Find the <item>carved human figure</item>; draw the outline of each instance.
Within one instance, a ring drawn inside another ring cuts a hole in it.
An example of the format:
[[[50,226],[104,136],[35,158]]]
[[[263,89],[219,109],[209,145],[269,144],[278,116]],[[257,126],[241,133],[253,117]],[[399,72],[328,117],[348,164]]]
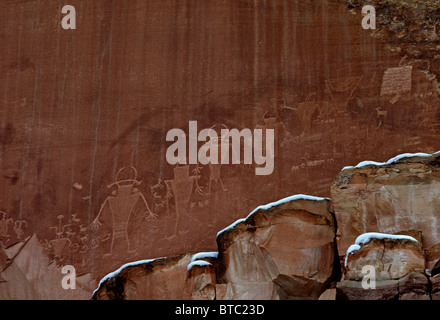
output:
[[[28,227],[27,222],[26,220],[18,220],[14,222],[14,232],[16,233],[17,237],[17,239],[21,240],[23,237],[25,232],[24,229]]]
[[[66,249],[70,247],[71,243],[71,240],[63,235],[65,233],[65,229],[69,227],[69,224],[63,225],[62,224],[63,215],[58,215],[57,218],[59,222],[58,226],[50,227],[50,229],[55,229],[56,238],[48,242],[47,248],[51,250],[54,256],[54,261],[59,265],[63,260],[63,254]]]
[[[132,166],[122,168],[116,173],[115,182],[106,186],[109,188],[116,186],[116,190],[113,191],[112,196],[107,197],[101,206],[98,214],[90,226],[91,230],[98,230],[101,225],[100,218],[107,208],[110,210],[112,221],[112,236],[109,254],[113,254],[116,245],[121,246],[131,252],[137,251],[133,249],[129,239],[128,230],[129,222],[134,210],[135,206],[139,204],[143,206],[144,210],[145,219],[156,219],[157,216],[151,211],[144,196],[135,186],[140,185],[142,181],[137,180],[137,170]],[[133,178],[123,179],[119,178],[122,174],[126,174],[131,171],[134,176]]]

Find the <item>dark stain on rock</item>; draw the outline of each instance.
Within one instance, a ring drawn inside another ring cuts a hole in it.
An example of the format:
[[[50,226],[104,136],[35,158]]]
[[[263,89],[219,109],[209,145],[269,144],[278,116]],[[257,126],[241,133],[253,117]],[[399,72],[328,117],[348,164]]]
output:
[[[13,142],[15,135],[16,131],[14,126],[10,123],[8,123],[8,124],[2,127],[0,127],[0,144],[1,146],[5,146],[10,144]]]

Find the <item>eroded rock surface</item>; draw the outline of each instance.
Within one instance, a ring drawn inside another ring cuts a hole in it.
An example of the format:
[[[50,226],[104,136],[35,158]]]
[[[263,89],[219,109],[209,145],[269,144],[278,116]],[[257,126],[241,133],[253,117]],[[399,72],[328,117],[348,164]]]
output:
[[[439,201],[440,191],[440,153],[430,155],[410,154],[391,159],[386,163],[364,162],[357,166],[347,168],[338,175],[331,189],[333,206],[338,226],[338,254],[343,257],[348,248],[360,234],[368,232],[379,232],[392,234],[402,230],[416,229],[422,231],[421,244],[423,249],[429,249],[439,243],[440,221]],[[428,259],[435,259],[438,255],[437,250],[431,250]],[[431,269],[436,260],[428,260],[428,268]]]
[[[101,284],[93,298],[100,299],[159,299],[176,298],[211,299],[318,299],[329,283],[336,279],[339,268],[336,257],[335,240],[335,224],[329,199],[299,195],[284,199],[279,202],[259,207],[246,218],[238,221],[218,234],[218,254],[193,255],[189,254],[170,259],[161,259],[150,262],[125,266],[114,274],[110,274]]]
[[[251,291],[260,292],[260,297],[268,299],[277,298],[296,298],[311,299],[318,298],[334,275],[335,251],[335,225],[329,199],[313,200],[300,199],[271,206],[266,209],[258,209],[245,220],[220,233],[217,239],[219,246],[220,283],[227,283],[231,288],[225,298],[239,299],[244,297],[242,291]],[[266,286],[266,297],[258,289],[262,286]]]
[[[169,258],[163,258],[134,262],[123,266],[119,269],[103,278],[100,283],[98,288],[94,293],[92,299],[103,300],[161,300],[188,299],[187,292],[185,289],[186,282],[187,266],[191,261],[193,253],[186,253],[181,255]]]
[[[362,300],[389,300],[394,299],[407,300],[429,300],[428,281],[425,271],[425,257],[420,244],[415,238],[409,236],[368,233],[358,237],[355,244],[348,248],[345,265],[345,273],[342,281],[337,284],[337,299]]]
[[[440,74],[438,6],[436,1],[371,0],[377,8],[377,31],[361,29],[361,0],[257,0],[193,1],[187,0],[75,1],[78,18],[77,30],[62,30],[59,1],[3,1],[0,13],[0,188],[0,243],[6,252],[0,255],[0,296],[7,298],[89,297],[99,279],[127,262],[163,256],[173,257],[189,250],[216,250],[216,232],[256,206],[300,192],[329,196],[331,183],[342,166],[366,159],[385,159],[402,152],[433,152],[439,149],[440,105],[435,76]],[[362,185],[365,178],[369,184],[335,200],[340,215],[341,252],[357,234],[369,231],[393,232],[413,228],[422,230],[428,270],[434,272],[440,253],[437,235],[437,170],[429,172],[431,164],[419,163],[401,169],[411,173],[402,181],[391,172],[389,182],[382,172],[354,175],[352,185]],[[236,242],[230,250],[244,249],[246,268],[263,265],[262,258],[272,262],[261,271],[254,271],[248,278],[235,266],[225,273],[222,266],[214,266],[222,278],[228,273],[239,282],[215,284],[217,297],[249,296],[286,298],[320,291],[329,271],[316,270],[314,261],[298,267],[284,249],[274,249],[281,239],[306,243],[309,247],[292,249],[302,262],[308,257],[317,258],[328,268],[328,234],[324,231],[323,240],[303,222],[298,224],[311,231],[314,240],[305,240],[289,233],[294,226],[281,224],[259,227],[252,236],[243,230],[247,243]],[[175,127],[186,131],[192,119],[202,128],[273,129],[275,133],[275,162],[272,176],[255,176],[255,165],[200,166],[196,164],[176,167],[166,162],[167,132]],[[61,266],[74,265],[85,295],[61,289]],[[205,296],[204,289],[212,279],[201,274],[214,272],[211,267],[193,269],[194,294],[212,298],[212,285]],[[39,241],[30,254],[25,250],[15,258],[4,256],[35,235]],[[295,291],[301,281],[312,286],[314,290]],[[42,278],[53,285],[36,288]],[[259,261],[249,258],[256,251]]]

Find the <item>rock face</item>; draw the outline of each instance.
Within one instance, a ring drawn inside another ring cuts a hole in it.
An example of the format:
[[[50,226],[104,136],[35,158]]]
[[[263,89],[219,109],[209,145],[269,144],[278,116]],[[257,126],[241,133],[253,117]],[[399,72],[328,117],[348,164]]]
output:
[[[317,299],[334,276],[335,250],[335,225],[329,199],[308,200],[299,198],[299,199],[269,206],[269,208],[257,209],[247,219],[220,233],[217,238],[219,249],[219,283],[226,283],[226,293],[223,299],[240,299],[247,298],[246,293],[251,294],[250,299]]]
[[[364,162],[354,167],[344,168],[332,188],[333,199],[299,195],[293,196],[256,208],[245,218],[240,219],[217,234],[217,252],[188,253],[177,257],[137,263],[123,267],[113,274],[106,277],[94,294],[94,299],[183,299],[206,300],[254,299],[387,300],[419,300],[440,299],[440,271],[439,246],[436,226],[432,225],[437,213],[436,190],[440,152],[433,154],[403,154],[384,163]],[[389,234],[383,231],[396,231]]]
[[[97,282],[92,278],[91,274],[75,275],[75,289],[63,288],[62,283],[63,277],[67,276],[67,272],[63,272],[62,266],[50,261],[41,247],[36,235],[34,235],[14,245],[0,250],[0,300],[16,299],[21,300],[25,299],[30,300],[41,300],[89,299],[91,291],[97,286]]]
[[[29,255],[18,255],[13,263],[0,254],[1,276],[9,280],[0,283],[1,297],[56,298],[67,294],[74,298],[91,296],[92,286],[82,285],[84,292],[60,291],[60,267],[72,265],[85,282],[97,283],[103,276],[129,262],[158,257],[174,257],[188,251],[217,250],[216,232],[256,207],[300,192],[329,197],[332,182],[342,166],[371,158],[382,160],[403,152],[433,152],[439,149],[440,103],[435,75],[440,75],[438,1],[370,0],[377,8],[377,31],[361,28],[363,0],[221,0],[199,1],[185,0],[71,1],[76,9],[76,30],[62,29],[62,1],[2,0],[0,11],[0,245],[8,254],[35,235],[37,244]],[[301,240],[288,232],[295,227],[285,223],[258,227],[255,232],[240,230],[246,241],[226,240],[231,246],[218,257],[230,270],[219,269],[215,296],[234,297],[253,294],[264,297],[315,297],[327,282],[329,270],[317,269],[314,261],[299,267],[286,253],[274,249],[283,236],[294,244]],[[333,195],[341,223],[340,255],[359,233],[370,231],[394,232],[415,228],[423,231],[423,245],[431,272],[440,255],[437,237],[436,170],[430,176],[424,162],[403,170],[415,171],[411,181],[384,181],[384,190],[374,202],[367,190],[360,203],[356,194]],[[203,165],[194,163],[176,166],[167,162],[167,133],[174,128],[189,132],[189,121],[197,121],[199,129],[274,129],[274,172],[268,176],[255,176],[256,164]],[[332,229],[307,215],[294,215],[313,236],[312,241],[301,239],[308,247],[291,249],[302,261],[311,256],[329,267],[330,235],[324,232],[322,241],[316,230]],[[196,266],[191,276],[196,296],[212,298],[211,277],[199,278],[198,271],[212,273],[212,266]],[[244,270],[223,259],[241,246],[246,253]],[[251,251],[271,262],[261,272],[253,271],[248,279],[243,271],[264,263],[251,259]],[[367,186],[379,188],[384,175],[371,172]],[[395,209],[389,209],[391,193],[401,194]],[[244,286],[266,286],[271,293],[248,289]],[[304,292],[296,292],[298,282],[312,286]],[[45,276],[54,285],[36,288]],[[377,210],[377,223],[364,218]],[[38,264],[35,268],[25,268],[30,262]],[[431,200],[432,204],[425,208],[422,202]]]
[[[391,280],[385,280],[376,283],[376,287],[373,289],[364,289],[358,281],[353,281],[345,280],[338,283],[337,286],[336,300],[418,300],[430,300],[430,297],[428,293],[429,284],[428,279],[424,275],[417,273],[411,273],[401,279]]]
[[[194,300],[212,300],[216,299],[216,268],[211,264],[196,264],[191,267],[188,271],[187,278],[187,287],[189,299]]]
[[[343,257],[348,248],[360,234],[368,232],[380,232],[392,234],[402,230],[416,229],[422,232],[421,247],[429,251],[427,265],[430,270],[438,257],[435,247],[439,242],[440,222],[439,200],[440,192],[440,153],[430,155],[404,155],[390,160],[386,163],[364,162],[355,167],[348,167],[338,175],[331,189],[333,207],[338,225],[338,254]]]
[[[420,245],[416,240],[409,240],[405,238],[391,238],[391,234],[389,238],[373,238],[365,244],[361,245],[360,249],[347,253],[345,266],[346,268],[345,279],[350,280],[358,280],[363,278],[363,273],[362,268],[367,265],[374,267],[377,275],[375,278],[379,281],[401,278],[411,272],[425,273],[425,258]],[[363,235],[369,235],[368,233]]]
[[[92,299],[101,300],[152,300],[156,299],[161,300],[188,299],[187,292],[185,288],[186,281],[187,267],[191,260],[193,253],[187,253],[171,258],[161,258],[152,260],[140,261],[122,266],[121,268],[102,279],[97,290],[93,294]]]
[[[299,195],[258,208],[245,219],[240,220],[218,234],[218,255],[200,254],[192,256],[189,254],[171,259],[162,259],[123,267],[114,274],[110,274],[101,284],[94,296],[95,299],[152,299],[156,298],[193,299],[317,299],[331,281],[337,279],[338,269],[335,244],[335,224],[329,199],[311,197]]]
[[[420,244],[415,238],[401,235],[390,235],[375,233],[366,233],[357,238],[356,243],[348,249],[345,264],[344,280],[337,284],[337,299],[362,300],[385,300],[394,299],[429,300],[428,287],[428,280],[425,274],[425,258]],[[371,281],[374,281],[374,288],[371,287]]]

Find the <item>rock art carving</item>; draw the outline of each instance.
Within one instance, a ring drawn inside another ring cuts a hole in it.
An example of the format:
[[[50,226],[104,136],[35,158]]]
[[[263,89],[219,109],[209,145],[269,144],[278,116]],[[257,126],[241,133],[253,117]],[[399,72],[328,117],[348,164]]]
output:
[[[50,229],[55,229],[56,239],[50,240],[47,244],[47,249],[51,250],[54,256],[54,260],[58,265],[64,260],[63,255],[64,251],[71,246],[72,242],[69,238],[62,235],[67,232],[64,230],[69,227],[69,224],[62,225],[62,221],[64,217],[63,215],[58,215],[57,218],[59,221],[58,226],[50,227]]]
[[[13,219],[11,218],[6,218],[6,213],[2,211],[0,211],[0,214],[2,214],[2,218],[0,221],[0,239],[3,238],[5,242],[8,242],[10,236],[8,232],[9,227],[8,227],[13,221]]]
[[[238,157],[237,152],[232,144],[229,140],[229,138],[223,135],[218,135],[216,134],[214,138],[208,142],[208,143],[201,147],[202,152],[205,148],[209,148],[214,144],[217,150],[221,150],[220,160],[218,164],[209,163],[208,167],[210,171],[208,187],[207,195],[209,195],[211,192],[212,183],[220,183],[222,191],[228,191],[225,187],[221,178],[221,168],[223,163],[233,163],[241,161]],[[230,161],[225,157],[229,157],[229,153],[226,153],[222,150],[232,150],[232,160]],[[230,129],[227,126],[223,124],[218,126],[228,130]],[[210,130],[214,130],[217,125],[215,125],[210,128]]]
[[[116,173],[115,181],[107,186],[109,189],[115,186],[118,188],[112,192],[112,196],[107,197],[102,204],[98,214],[90,226],[91,230],[95,231],[98,230],[101,225],[99,219],[107,207],[110,209],[112,220],[112,237],[109,255],[113,253],[115,245],[119,243],[127,247],[129,252],[133,252],[137,249],[133,249],[129,239],[127,229],[135,206],[139,203],[144,207],[144,214],[146,220],[156,219],[157,217],[150,209],[144,196],[135,186],[139,185],[143,182],[137,179],[137,170],[132,166],[122,168]],[[133,177],[125,179],[121,178],[121,174],[126,174],[131,171]]]
[[[394,104],[399,100],[402,94],[406,93],[411,91],[412,69],[414,68],[411,66],[401,66],[393,68],[389,68],[384,72],[381,89],[380,96],[385,96],[389,95],[393,97],[390,99],[390,103]]]
[[[289,132],[286,128],[283,122],[279,120],[278,112],[272,112],[266,111],[263,116],[264,125],[256,125],[255,129],[273,129],[275,138],[278,141],[280,141],[280,145],[282,148],[291,136]],[[265,135],[263,135],[263,143],[262,141],[263,151],[266,151],[265,145],[266,147]],[[283,100],[282,108],[288,108]]]
[[[153,211],[156,215],[160,212],[165,212],[168,216],[170,212],[169,209],[169,199],[172,198],[172,194],[170,188],[165,181],[164,181],[160,178],[159,177],[158,182],[158,183],[150,186],[150,190],[153,196]]]
[[[17,240],[20,240],[24,238],[25,229],[26,229],[28,225],[26,220],[14,220],[13,218],[9,218],[5,217],[7,216],[6,212],[0,211],[1,218],[0,223],[0,242],[2,242],[5,244],[9,243],[11,241],[11,237],[13,237],[9,232],[9,226],[12,226],[14,232],[15,232]]]
[[[172,192],[175,202],[176,219],[175,226],[175,230],[177,230],[177,226],[181,211],[184,208],[189,204],[190,200],[193,190],[194,185],[196,185],[196,189],[195,192],[202,192],[201,186],[199,188],[198,181],[200,178],[200,168],[198,167],[192,171],[195,175],[190,176],[190,166],[188,165],[179,166],[178,163],[174,169],[174,178],[171,180],[165,180],[168,189],[167,194]]]
[[[14,222],[14,227],[13,229],[16,234],[18,239],[20,240],[23,239],[24,233],[24,228],[27,228],[28,225],[26,220],[18,220]]]

